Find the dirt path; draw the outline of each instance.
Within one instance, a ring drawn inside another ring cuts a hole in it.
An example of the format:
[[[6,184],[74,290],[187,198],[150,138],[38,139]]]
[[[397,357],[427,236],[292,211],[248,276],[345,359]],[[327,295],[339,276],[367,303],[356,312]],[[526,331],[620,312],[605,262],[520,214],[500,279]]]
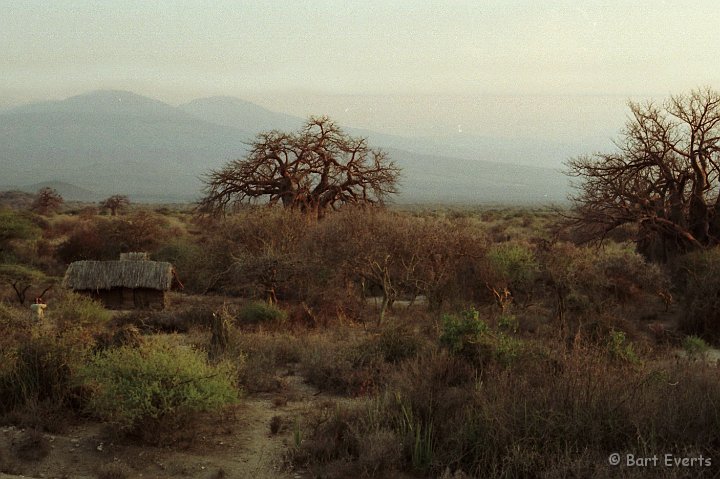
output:
[[[41,445],[34,445],[19,452],[29,433],[11,426],[0,428],[0,479],[24,477],[29,478],[105,479],[156,478],[160,479],[177,477],[202,479],[243,478],[265,479],[274,478],[298,479],[309,476],[305,471],[289,471],[283,461],[286,452],[293,442],[291,422],[316,401],[329,399],[320,395],[297,376],[289,376],[287,380],[291,400],[286,402],[270,394],[247,397],[230,413],[221,418],[209,419],[199,426],[193,441],[187,446],[161,447],[138,446],[125,440],[113,440],[101,425],[92,423],[73,426],[63,435],[43,434],[40,441],[46,443],[46,451],[43,455]],[[276,415],[284,426],[275,434],[271,433],[270,425]],[[33,457],[33,447],[44,458]]]

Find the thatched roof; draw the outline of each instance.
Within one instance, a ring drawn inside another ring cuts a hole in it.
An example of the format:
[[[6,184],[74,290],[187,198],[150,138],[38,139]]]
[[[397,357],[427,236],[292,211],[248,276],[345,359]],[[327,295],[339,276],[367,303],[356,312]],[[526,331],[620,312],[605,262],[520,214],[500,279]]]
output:
[[[128,260],[120,261],[81,261],[73,262],[67,269],[63,282],[63,286],[76,290],[96,290],[109,289],[117,287],[134,288],[149,288],[159,290],[170,290],[174,272],[171,263],[142,260],[136,261]]]

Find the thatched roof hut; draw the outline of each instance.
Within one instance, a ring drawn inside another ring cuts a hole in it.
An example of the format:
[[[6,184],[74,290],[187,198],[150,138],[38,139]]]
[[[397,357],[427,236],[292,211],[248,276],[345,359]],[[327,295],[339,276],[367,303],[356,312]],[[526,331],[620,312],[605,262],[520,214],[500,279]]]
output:
[[[116,261],[80,261],[74,262],[68,267],[62,285],[77,292],[89,295],[102,301],[106,307],[113,309],[132,309],[136,308],[145,309],[161,309],[165,306],[166,298],[165,293],[171,288],[175,274],[171,263],[132,259]]]

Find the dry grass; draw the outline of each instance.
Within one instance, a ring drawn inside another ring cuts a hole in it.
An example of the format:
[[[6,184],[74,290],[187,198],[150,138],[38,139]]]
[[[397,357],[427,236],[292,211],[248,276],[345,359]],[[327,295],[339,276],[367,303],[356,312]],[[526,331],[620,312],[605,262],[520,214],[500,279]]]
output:
[[[343,477],[351,468],[354,473],[383,478],[397,469],[437,477],[445,471],[461,471],[473,477],[615,477],[607,465],[607,456],[613,452],[649,455],[659,451],[678,455],[714,457],[720,452],[720,421],[714,409],[720,398],[720,377],[717,368],[682,364],[665,367],[636,365],[617,360],[606,350],[588,343],[568,352],[561,344],[545,358],[511,367],[492,365],[479,370],[445,352],[425,355],[399,363],[383,391],[356,406],[328,405],[312,414],[303,426],[307,439],[295,452],[295,461],[329,477]],[[685,477],[687,470],[661,471],[663,477]],[[623,477],[641,477],[643,472],[620,468]],[[403,444],[397,456],[390,444]],[[381,451],[375,445],[387,444]]]

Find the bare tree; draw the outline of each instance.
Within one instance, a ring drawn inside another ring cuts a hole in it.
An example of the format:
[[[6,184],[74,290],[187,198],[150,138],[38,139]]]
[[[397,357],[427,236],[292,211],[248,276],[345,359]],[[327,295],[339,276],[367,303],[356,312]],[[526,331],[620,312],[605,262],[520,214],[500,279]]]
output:
[[[100,207],[110,211],[111,216],[116,216],[118,212],[128,207],[130,203],[129,198],[125,195],[113,195],[100,202]]]
[[[43,187],[38,191],[32,204],[31,209],[36,212],[45,215],[58,211],[63,204],[64,200],[56,189],[49,187]]]
[[[720,236],[720,95],[708,87],[686,95],[672,96],[660,106],[653,103],[629,103],[631,115],[617,144],[618,152],[577,158],[568,162],[569,174],[583,179],[575,198],[576,209],[573,215],[574,224],[593,238],[601,238],[619,227],[630,224],[638,226],[637,240],[639,251],[651,259],[666,260],[676,254],[717,244]]]
[[[396,193],[396,186],[400,171],[382,150],[370,149],[365,138],[353,138],[345,134],[336,124],[326,117],[311,117],[298,133],[266,132],[258,135],[249,153],[245,158],[232,161],[222,168],[210,172],[205,179],[204,196],[198,204],[200,212],[215,214],[224,212],[228,208],[243,202],[265,197],[272,204],[280,203],[284,206],[302,211],[320,218],[330,209],[334,209],[345,203],[370,204],[381,202],[387,195]]]

